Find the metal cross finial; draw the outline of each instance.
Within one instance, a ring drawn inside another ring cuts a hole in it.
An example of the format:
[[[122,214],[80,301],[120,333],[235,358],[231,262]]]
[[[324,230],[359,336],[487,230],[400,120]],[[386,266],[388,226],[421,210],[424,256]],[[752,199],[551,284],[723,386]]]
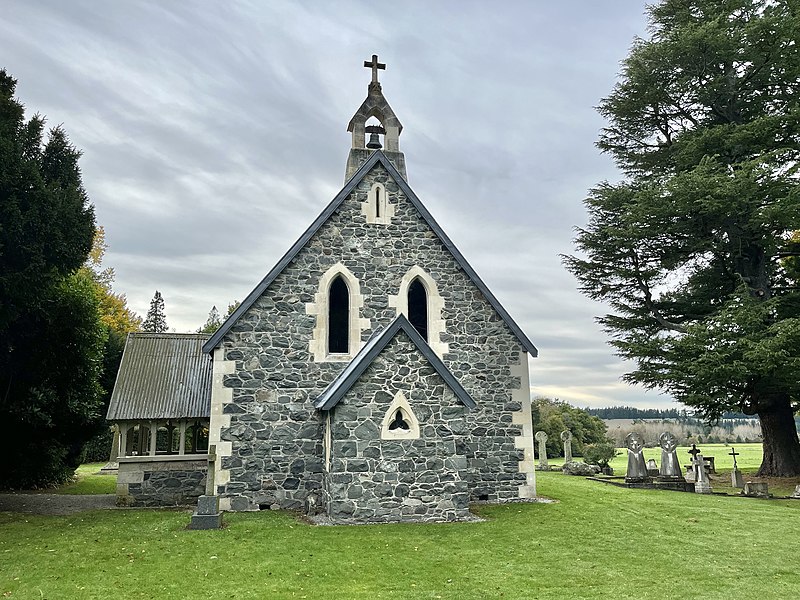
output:
[[[740,453],[737,453],[733,447],[732,448],[732,452],[728,453],[733,457],[734,466],[734,470],[738,468],[737,463],[736,456],[740,455]]]
[[[386,70],[386,64],[378,62],[378,55],[372,55],[371,61],[364,61],[364,68],[372,68],[372,83],[378,83],[378,77],[377,70]]]
[[[696,456],[702,452],[698,448],[697,450],[696,444],[692,443],[692,449],[687,452],[692,455],[693,459],[696,459]]]

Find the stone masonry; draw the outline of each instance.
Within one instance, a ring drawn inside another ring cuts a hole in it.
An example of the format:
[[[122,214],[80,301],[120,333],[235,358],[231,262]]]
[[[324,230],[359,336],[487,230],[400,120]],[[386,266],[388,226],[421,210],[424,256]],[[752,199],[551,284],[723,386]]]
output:
[[[331,465],[326,484],[326,503],[328,516],[335,522],[444,521],[460,520],[468,516],[469,500],[466,456],[458,451],[467,435],[466,414],[468,410],[454,395],[405,333],[400,332],[372,363],[359,380],[332,410],[331,427]],[[420,439],[381,439],[381,424],[398,391],[404,394],[420,424]]]
[[[314,409],[313,403],[347,362],[314,360],[308,348],[319,315],[307,314],[306,305],[314,302],[322,275],[336,264],[343,264],[359,281],[363,304],[357,317],[370,325],[361,330],[362,343],[396,316],[397,309],[389,305],[389,295],[397,295],[402,278],[413,267],[421,268],[436,282],[442,302],[440,341],[448,346],[442,360],[479,406],[463,418],[464,432],[446,439],[428,427],[417,445],[408,442],[409,460],[427,460],[434,460],[418,447],[429,441],[436,449],[455,444],[447,471],[460,486],[466,481],[470,500],[506,501],[520,498],[530,478],[519,466],[532,461],[526,446],[518,443],[523,434],[527,392],[527,355],[514,334],[476,287],[382,165],[378,162],[337,210],[222,339],[222,359],[232,365],[222,382],[232,395],[221,408],[225,421],[215,420],[212,399],[212,430],[219,422],[219,441],[230,442],[230,454],[220,453],[225,480],[217,480],[217,491],[233,510],[285,508],[316,512],[323,511],[325,479],[323,436],[325,416]],[[368,223],[361,207],[374,183],[382,183],[395,212],[389,224]],[[466,470],[455,464],[465,458]],[[442,402],[442,410],[453,408]]]
[[[154,461],[147,457],[132,458],[128,457],[120,459],[117,481],[117,504],[129,506],[181,506],[193,504],[205,490],[207,463],[205,456],[200,459],[186,460],[174,459],[158,456],[159,460]]]

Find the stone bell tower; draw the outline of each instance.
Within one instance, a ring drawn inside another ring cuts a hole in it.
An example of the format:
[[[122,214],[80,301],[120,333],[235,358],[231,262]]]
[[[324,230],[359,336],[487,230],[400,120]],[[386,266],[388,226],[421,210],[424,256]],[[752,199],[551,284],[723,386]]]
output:
[[[352,145],[348,158],[345,176],[345,181],[349,180],[358,169],[376,149],[380,148],[406,181],[407,178],[404,155],[399,149],[399,136],[402,131],[402,125],[383,95],[381,85],[378,80],[378,70],[385,70],[386,65],[378,62],[378,55],[373,55],[371,61],[364,61],[364,67],[372,69],[372,78],[368,88],[368,96],[350,120],[347,130],[352,133]],[[381,125],[366,125],[367,121],[374,116]],[[366,134],[370,134],[368,141]]]

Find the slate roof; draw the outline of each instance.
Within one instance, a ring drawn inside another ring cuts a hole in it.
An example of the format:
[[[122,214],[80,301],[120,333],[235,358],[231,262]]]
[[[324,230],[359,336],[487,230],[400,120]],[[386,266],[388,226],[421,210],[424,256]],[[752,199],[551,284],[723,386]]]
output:
[[[400,314],[385,328],[374,335],[364,346],[353,359],[318,398],[315,403],[316,408],[323,410],[329,410],[334,407],[351,388],[372,362],[400,331],[404,331],[415,345],[455,394],[458,399],[470,409],[475,408],[476,403],[411,324],[404,315]]]
[[[380,150],[376,150],[351,178],[331,202],[295,243],[213,335],[203,346],[203,351],[210,353],[218,346],[225,335],[238,320],[256,301],[320,228],[340,206],[361,180],[366,176],[376,163],[380,162],[392,177],[423,218],[454,257],[459,265],[509,327],[526,351],[533,357],[538,356],[538,350],[499,302],[438,224],[387,157]]]
[[[210,414],[212,371],[212,359],[201,350],[208,338],[208,334],[144,333],[130,333],[127,339],[107,415],[107,420],[175,419],[182,418],[208,418]]]

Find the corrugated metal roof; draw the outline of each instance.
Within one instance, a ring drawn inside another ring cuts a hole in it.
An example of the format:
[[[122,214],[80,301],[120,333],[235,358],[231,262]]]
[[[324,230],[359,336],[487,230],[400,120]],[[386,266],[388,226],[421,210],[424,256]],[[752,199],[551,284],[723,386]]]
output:
[[[210,414],[212,371],[212,359],[201,350],[209,336],[205,334],[147,333],[130,333],[127,339],[107,415],[108,420],[168,419],[189,418],[208,418]]]

